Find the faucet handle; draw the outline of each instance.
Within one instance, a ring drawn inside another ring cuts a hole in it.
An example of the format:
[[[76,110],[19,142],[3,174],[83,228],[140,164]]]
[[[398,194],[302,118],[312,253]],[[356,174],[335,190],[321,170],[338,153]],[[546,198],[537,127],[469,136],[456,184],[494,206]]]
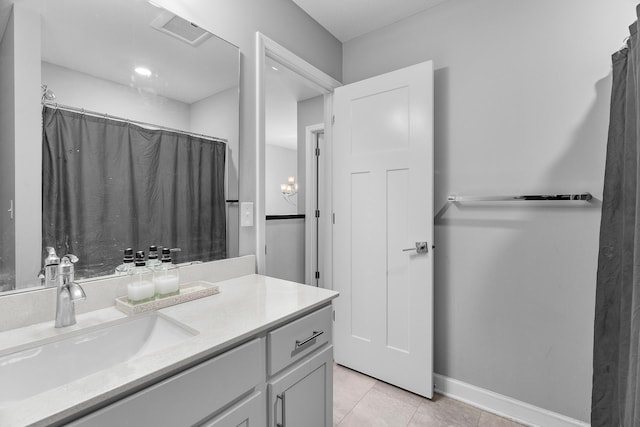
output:
[[[75,282],[74,269],[74,265],[79,259],[78,257],[72,254],[68,254],[63,256],[60,262],[59,267],[59,274],[64,277],[63,283]]]
[[[45,269],[44,267],[38,272],[37,277],[40,281],[40,285],[44,287],[46,282],[46,276]]]
[[[79,259],[76,255],[72,254],[68,254],[64,255],[63,259],[66,258],[72,263],[75,263],[79,261]]]

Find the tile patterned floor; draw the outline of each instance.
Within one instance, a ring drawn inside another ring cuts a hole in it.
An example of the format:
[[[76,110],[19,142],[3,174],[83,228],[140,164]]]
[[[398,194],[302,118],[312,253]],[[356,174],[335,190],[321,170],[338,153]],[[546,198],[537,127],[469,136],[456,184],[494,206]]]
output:
[[[375,379],[338,365],[334,365],[334,402],[333,425],[343,427],[403,427],[407,426],[414,427],[422,426],[435,427],[520,427],[521,425],[444,396],[436,394],[433,400],[429,400]]]

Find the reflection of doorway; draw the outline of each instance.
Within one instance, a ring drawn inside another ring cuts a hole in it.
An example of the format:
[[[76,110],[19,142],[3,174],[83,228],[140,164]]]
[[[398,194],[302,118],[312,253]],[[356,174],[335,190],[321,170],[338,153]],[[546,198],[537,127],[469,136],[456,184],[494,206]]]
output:
[[[270,276],[288,280],[310,284],[316,284],[317,261],[312,263],[306,262],[313,257],[317,260],[317,251],[310,248],[309,243],[318,241],[317,237],[308,235],[307,230],[310,226],[317,223],[316,217],[317,203],[310,203],[317,193],[316,185],[317,169],[314,163],[309,163],[308,158],[316,153],[316,145],[307,142],[307,126],[324,122],[324,99],[321,92],[298,78],[289,70],[272,60],[267,59],[265,71],[266,94],[265,101],[265,253],[265,273]]]
[[[306,156],[306,210],[308,214],[305,223],[305,284],[323,287],[325,275],[322,269],[322,249],[326,247],[326,238],[329,234],[328,232],[320,233],[325,229],[322,219],[330,213],[324,204],[324,200],[320,197],[327,192],[322,186],[323,178],[326,173],[325,162],[324,122],[306,127],[305,134]]]

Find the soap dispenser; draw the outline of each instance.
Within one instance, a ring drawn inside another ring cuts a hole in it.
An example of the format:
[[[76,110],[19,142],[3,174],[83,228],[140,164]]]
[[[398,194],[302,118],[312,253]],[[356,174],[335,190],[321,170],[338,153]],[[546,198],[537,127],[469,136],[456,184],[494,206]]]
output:
[[[115,272],[116,275],[128,275],[130,271],[134,266],[134,254],[132,248],[128,248],[124,250],[123,263],[116,267]]]
[[[153,280],[155,287],[156,295],[160,298],[162,298],[179,294],[179,270],[177,266],[172,263],[171,253],[169,248],[162,248],[162,256],[160,265],[154,270],[154,276]]]
[[[152,273],[150,269],[145,266],[144,251],[137,251],[135,258],[135,266],[130,271],[130,281],[128,285],[128,302],[131,304],[137,304],[155,300],[155,288],[152,279]]]
[[[160,266],[161,262],[159,259],[158,254],[158,247],[155,245],[151,245],[149,248],[148,260],[147,261],[146,266],[153,271],[154,270]]]

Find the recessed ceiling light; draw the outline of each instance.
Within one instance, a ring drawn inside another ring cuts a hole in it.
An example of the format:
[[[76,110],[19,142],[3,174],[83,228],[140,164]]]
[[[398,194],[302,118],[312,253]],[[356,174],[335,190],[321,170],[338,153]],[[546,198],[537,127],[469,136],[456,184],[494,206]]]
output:
[[[147,77],[151,76],[152,73],[151,72],[148,68],[142,67],[136,67],[134,71],[138,74],[142,76]]]
[[[271,66],[272,69],[276,71],[279,71],[279,69],[274,66]]]

